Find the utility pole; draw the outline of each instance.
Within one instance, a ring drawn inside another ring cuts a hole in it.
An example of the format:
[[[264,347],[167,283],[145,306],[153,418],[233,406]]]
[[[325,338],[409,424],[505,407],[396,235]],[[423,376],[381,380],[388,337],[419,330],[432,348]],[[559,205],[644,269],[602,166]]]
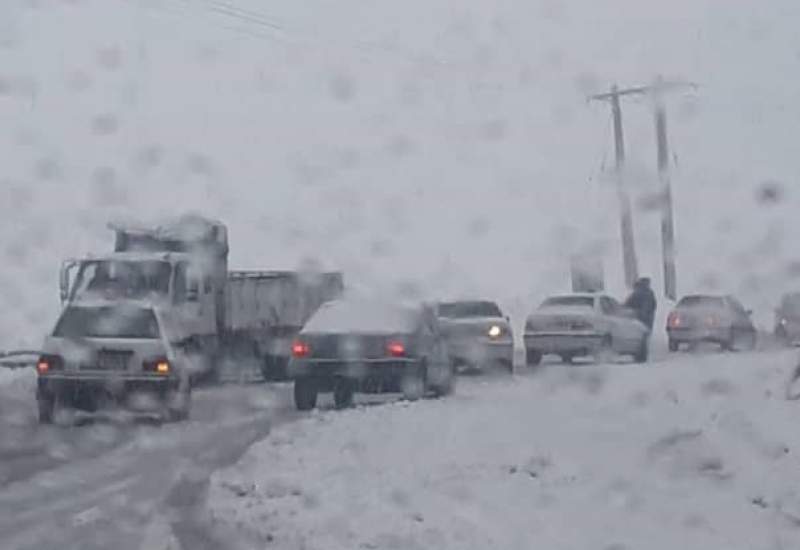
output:
[[[662,254],[663,265],[664,291],[665,296],[673,301],[677,299],[677,279],[675,257],[674,221],[671,182],[669,171],[669,148],[668,144],[666,108],[663,95],[667,91],[688,87],[696,88],[695,84],[687,82],[665,81],[659,76],[650,88],[654,99],[654,117],[657,147],[657,162],[660,190]]]
[[[630,199],[627,189],[624,167],[625,159],[624,139],[620,98],[627,95],[640,95],[648,92],[645,88],[631,88],[620,90],[615,83],[608,93],[593,95],[588,99],[595,100],[607,101],[611,104],[615,149],[615,168],[617,195],[620,209],[620,228],[623,257],[624,276],[626,285],[631,288],[638,277],[638,265],[633,228],[633,220]]]
[[[662,255],[664,275],[664,295],[674,301],[677,297],[677,279],[675,258],[674,220],[673,213],[671,183],[669,175],[669,151],[667,135],[666,110],[663,98],[665,92],[688,87],[696,88],[696,84],[680,81],[665,81],[659,76],[653,85],[630,88],[619,90],[616,85],[612,87],[610,92],[591,96],[589,100],[605,100],[611,103],[614,126],[616,153],[617,188],[621,211],[621,227],[626,283],[630,286],[637,276],[630,202],[624,183],[623,167],[624,161],[624,147],[621,116],[620,97],[628,95],[650,95],[654,97],[655,126],[657,145],[657,155],[662,217],[661,221]]]

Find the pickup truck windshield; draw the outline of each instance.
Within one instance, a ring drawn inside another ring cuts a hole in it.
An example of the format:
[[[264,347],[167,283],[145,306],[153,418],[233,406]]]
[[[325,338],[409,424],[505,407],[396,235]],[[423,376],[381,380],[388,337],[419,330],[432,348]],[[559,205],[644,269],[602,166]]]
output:
[[[122,297],[135,298],[153,294],[168,294],[171,271],[171,266],[168,262],[158,261],[96,260],[83,263],[78,273],[75,284],[75,295],[80,295],[88,293],[97,293],[109,297]]]
[[[53,335],[57,337],[72,338],[110,338],[155,339],[159,337],[160,333],[158,322],[152,310],[146,308],[111,306],[107,307],[69,307],[63,314],[56,327]]]

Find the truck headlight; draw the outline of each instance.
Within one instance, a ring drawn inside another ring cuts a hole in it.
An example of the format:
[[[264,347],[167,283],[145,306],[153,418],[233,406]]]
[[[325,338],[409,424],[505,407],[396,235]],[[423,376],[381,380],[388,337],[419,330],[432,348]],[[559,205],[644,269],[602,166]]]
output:
[[[499,338],[502,334],[502,332],[503,332],[501,327],[497,325],[493,325],[489,328],[488,332],[488,336],[493,339]]]

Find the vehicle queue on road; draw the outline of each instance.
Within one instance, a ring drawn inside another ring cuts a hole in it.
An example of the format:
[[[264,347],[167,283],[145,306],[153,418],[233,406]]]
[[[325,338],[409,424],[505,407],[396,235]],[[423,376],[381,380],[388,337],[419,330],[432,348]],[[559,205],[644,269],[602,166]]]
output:
[[[412,307],[367,300],[361,301],[344,298],[323,305],[300,332],[293,345],[288,372],[295,385],[295,401],[298,409],[307,410],[315,405],[318,391],[333,391],[336,407],[350,406],[355,391],[379,393],[397,391],[412,401],[428,394],[447,395],[452,389],[454,376],[465,371],[501,370],[513,374],[514,336],[510,320],[495,302],[483,299],[440,302]],[[551,355],[570,365],[579,357],[591,357],[598,362],[609,362],[620,356],[629,356],[636,363],[648,362],[652,312],[642,314],[604,293],[572,293],[548,297],[527,317],[522,338],[528,368],[538,366],[545,356]],[[703,343],[715,343],[723,350],[736,351],[755,349],[758,333],[751,319],[751,313],[732,295],[691,294],[682,298],[668,316],[666,327],[669,352],[677,352],[681,346],[695,347]],[[783,299],[776,323],[776,333],[787,343],[800,334],[800,297],[800,293]]]

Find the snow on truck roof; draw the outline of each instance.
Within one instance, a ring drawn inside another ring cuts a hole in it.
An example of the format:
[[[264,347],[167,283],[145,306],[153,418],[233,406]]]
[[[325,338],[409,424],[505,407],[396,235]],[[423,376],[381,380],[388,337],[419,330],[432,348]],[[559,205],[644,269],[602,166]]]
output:
[[[314,332],[361,333],[400,333],[413,331],[419,317],[419,310],[406,306],[378,301],[366,300],[351,300],[336,300],[325,303],[320,308],[311,318],[303,329],[304,333]]]
[[[108,224],[109,229],[114,231],[142,237],[148,237],[158,240],[170,240],[186,242],[195,242],[211,239],[216,241],[219,230],[225,231],[225,226],[222,222],[194,214],[186,214],[175,218],[162,220],[152,224],[147,224],[131,221],[113,221]]]

